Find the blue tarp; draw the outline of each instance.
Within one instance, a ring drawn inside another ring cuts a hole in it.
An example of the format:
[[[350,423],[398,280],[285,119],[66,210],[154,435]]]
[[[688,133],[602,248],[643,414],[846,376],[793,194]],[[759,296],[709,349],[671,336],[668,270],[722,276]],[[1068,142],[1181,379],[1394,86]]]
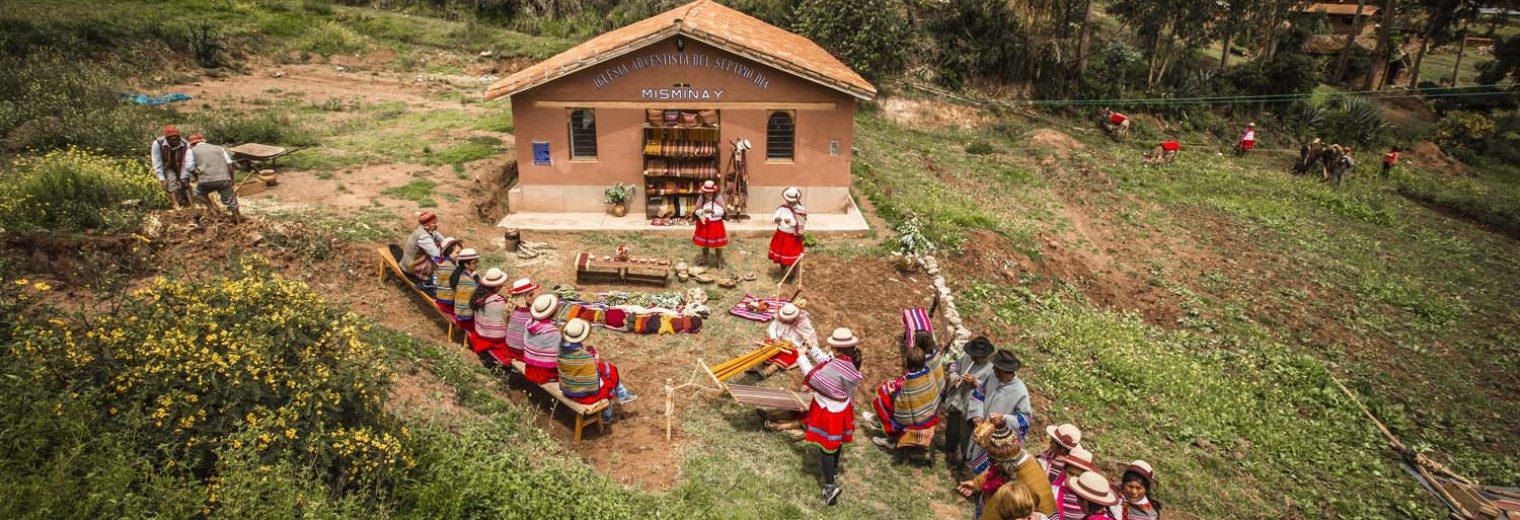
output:
[[[127,101],[142,105],[162,105],[174,102],[192,99],[191,96],[180,93],[173,93],[160,96],[149,96],[145,94],[129,95],[124,96]]]

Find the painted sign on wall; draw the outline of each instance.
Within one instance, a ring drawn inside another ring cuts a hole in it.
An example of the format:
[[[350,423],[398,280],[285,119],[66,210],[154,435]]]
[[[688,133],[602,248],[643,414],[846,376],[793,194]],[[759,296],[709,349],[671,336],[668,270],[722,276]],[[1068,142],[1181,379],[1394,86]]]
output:
[[[684,67],[718,69],[743,79],[762,90],[767,90],[771,79],[758,70],[726,57],[715,57],[700,53],[682,53],[655,53],[627,58],[608,65],[592,79],[595,88],[600,89],[610,85],[619,79],[634,72],[646,69],[661,67]],[[687,98],[668,98],[672,99],[689,99]]]
[[[546,141],[534,141],[532,145],[533,164],[536,166],[546,166],[552,163],[550,151],[550,144]]]

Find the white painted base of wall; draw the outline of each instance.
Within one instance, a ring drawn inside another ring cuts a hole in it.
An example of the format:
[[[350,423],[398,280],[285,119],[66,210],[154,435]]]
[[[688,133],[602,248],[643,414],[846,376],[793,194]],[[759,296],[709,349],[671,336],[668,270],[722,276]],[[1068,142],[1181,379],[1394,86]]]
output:
[[[520,185],[508,191],[510,213],[592,213],[605,211],[603,186],[530,185]],[[852,205],[847,187],[831,186],[799,187],[803,194],[802,201],[810,214],[846,214]],[[782,203],[781,193],[786,186],[751,186],[749,190],[748,214],[768,214]],[[643,215],[645,197],[641,189],[630,197],[629,214]]]

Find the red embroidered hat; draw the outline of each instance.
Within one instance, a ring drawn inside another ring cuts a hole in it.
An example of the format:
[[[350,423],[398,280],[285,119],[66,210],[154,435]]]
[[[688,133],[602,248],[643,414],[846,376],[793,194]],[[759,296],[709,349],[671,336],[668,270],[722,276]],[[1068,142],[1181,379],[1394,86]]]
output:
[[[437,218],[436,214],[429,210],[424,210],[418,213],[418,222],[421,224],[427,224],[432,222],[436,220]]]
[[[178,136],[181,134],[176,127],[172,126],[166,126],[164,129],[164,136]]]

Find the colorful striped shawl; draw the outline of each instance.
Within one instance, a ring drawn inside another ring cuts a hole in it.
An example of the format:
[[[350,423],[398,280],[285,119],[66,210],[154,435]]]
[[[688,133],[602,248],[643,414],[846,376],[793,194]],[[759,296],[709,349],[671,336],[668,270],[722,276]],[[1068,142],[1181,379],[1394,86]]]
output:
[[[557,366],[559,378],[559,388],[564,395],[571,397],[583,397],[596,394],[601,389],[601,382],[597,367],[596,358],[578,343],[570,343],[565,345],[560,349],[557,359]]]
[[[893,396],[892,402],[893,422],[906,429],[919,429],[931,427],[937,424],[937,414],[940,396],[930,369],[925,369],[907,374],[903,377],[901,386]]]
[[[561,332],[550,322],[546,320],[531,322],[527,329],[523,361],[526,365],[555,370],[562,339]]]
[[[863,376],[848,360],[835,357],[830,359],[815,367],[804,378],[806,384],[820,394],[835,400],[847,400],[851,398],[857,385],[862,381]]]
[[[474,316],[475,322],[475,332],[483,338],[502,339],[508,334],[504,315],[508,304],[505,298],[498,293],[487,296],[479,313]]]
[[[456,318],[462,320],[473,320],[473,311],[469,303],[473,296],[478,285],[478,280],[475,274],[465,271],[460,273],[457,284],[454,288],[454,306]]]
[[[519,306],[514,309],[509,317],[506,330],[505,342],[508,349],[520,352],[526,349],[527,328],[532,319],[530,309],[527,307]]]
[[[449,285],[449,279],[457,267],[454,261],[448,257],[441,261],[434,272],[433,284],[436,289],[435,291],[436,301],[440,304],[454,306],[455,289]]]

